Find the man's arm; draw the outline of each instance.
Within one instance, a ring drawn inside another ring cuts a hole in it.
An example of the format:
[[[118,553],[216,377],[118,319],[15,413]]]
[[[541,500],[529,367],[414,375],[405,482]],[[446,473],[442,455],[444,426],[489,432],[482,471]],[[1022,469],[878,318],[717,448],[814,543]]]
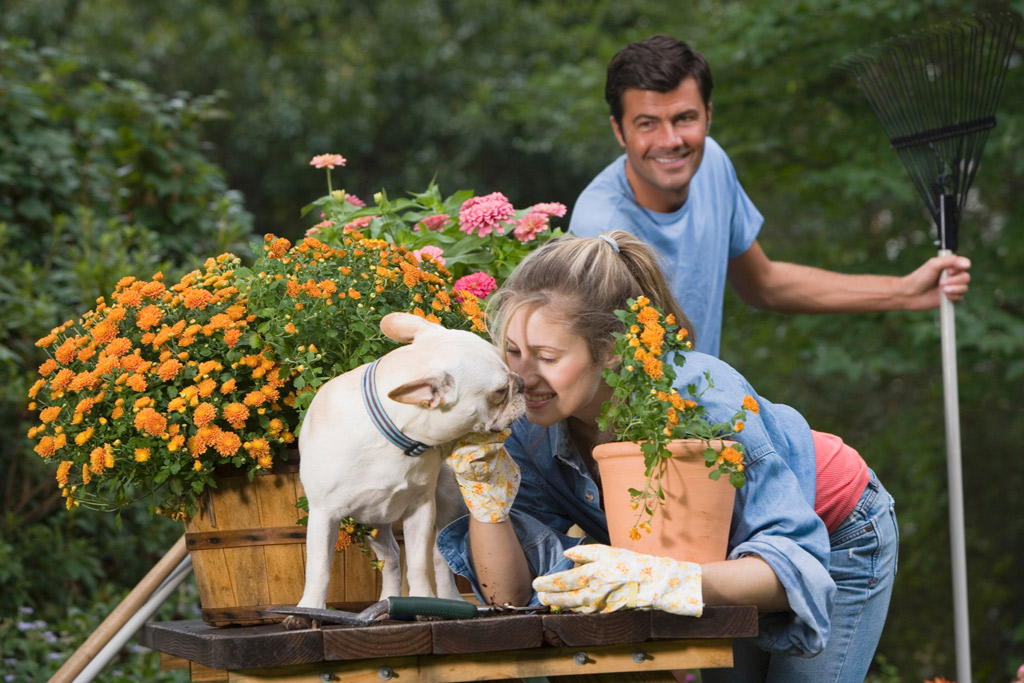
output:
[[[900,310],[925,310],[937,307],[940,302],[940,289],[952,301],[960,301],[968,289],[971,263],[966,257],[955,255],[933,257],[911,273],[902,277],[894,276],[845,274],[797,264],[769,260],[756,240],[745,253],[729,261],[728,279],[743,301],[757,308],[789,313],[837,313]]]

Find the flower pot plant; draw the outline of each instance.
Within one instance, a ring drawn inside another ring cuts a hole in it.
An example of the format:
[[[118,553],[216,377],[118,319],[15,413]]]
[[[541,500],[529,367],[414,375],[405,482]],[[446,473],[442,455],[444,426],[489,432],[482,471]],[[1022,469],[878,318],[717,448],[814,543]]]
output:
[[[724,559],[735,489],[744,485],[743,445],[729,439],[742,429],[748,410],[757,411],[756,401],[748,395],[727,422],[712,423],[700,401],[704,393],[714,388],[713,378],[705,374],[702,385],[689,384],[685,397],[675,389],[676,368],[684,365],[692,344],[673,316],[662,314],[643,296],[629,302],[628,310],[615,311],[627,331],[615,334],[615,353],[622,361],[604,371],[604,379],[613,389],[613,398],[604,404],[598,427],[613,434],[617,442],[597,446],[593,452],[602,473],[605,506],[613,545],[699,562]],[[696,505],[696,509],[680,512],[673,507],[683,503]],[[691,545],[715,537],[709,550]],[[712,499],[702,500],[705,489]],[[612,489],[624,485],[625,492]]]

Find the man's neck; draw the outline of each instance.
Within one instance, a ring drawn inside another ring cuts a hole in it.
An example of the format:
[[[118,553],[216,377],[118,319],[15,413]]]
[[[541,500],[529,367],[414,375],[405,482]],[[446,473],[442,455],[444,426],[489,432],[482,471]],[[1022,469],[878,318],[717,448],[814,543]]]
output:
[[[637,176],[634,170],[627,159],[625,163],[626,178],[637,202],[642,208],[661,213],[672,213],[680,209],[686,202],[688,198],[688,185],[678,192],[673,192],[652,187]]]

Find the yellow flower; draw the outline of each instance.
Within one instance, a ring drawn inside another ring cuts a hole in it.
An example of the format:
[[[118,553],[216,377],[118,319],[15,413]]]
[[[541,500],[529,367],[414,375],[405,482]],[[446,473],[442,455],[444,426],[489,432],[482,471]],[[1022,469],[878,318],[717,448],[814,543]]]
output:
[[[94,432],[94,428],[90,426],[75,436],[74,440],[76,445],[81,446],[85,444],[92,436]]]
[[[133,453],[135,461],[140,463],[147,462],[151,456],[151,452],[149,448],[135,448]]]

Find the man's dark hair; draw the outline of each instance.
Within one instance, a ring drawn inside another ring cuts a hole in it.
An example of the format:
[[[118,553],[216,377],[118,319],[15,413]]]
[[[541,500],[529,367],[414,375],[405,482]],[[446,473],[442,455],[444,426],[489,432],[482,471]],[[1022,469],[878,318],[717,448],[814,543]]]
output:
[[[667,35],[655,35],[641,41],[628,44],[614,56],[608,66],[605,90],[605,98],[609,105],[611,114],[621,127],[623,113],[622,98],[623,92],[628,89],[649,90],[664,93],[673,90],[688,76],[695,79],[705,105],[710,104],[713,85],[710,67],[702,54],[692,49],[685,43]]]

